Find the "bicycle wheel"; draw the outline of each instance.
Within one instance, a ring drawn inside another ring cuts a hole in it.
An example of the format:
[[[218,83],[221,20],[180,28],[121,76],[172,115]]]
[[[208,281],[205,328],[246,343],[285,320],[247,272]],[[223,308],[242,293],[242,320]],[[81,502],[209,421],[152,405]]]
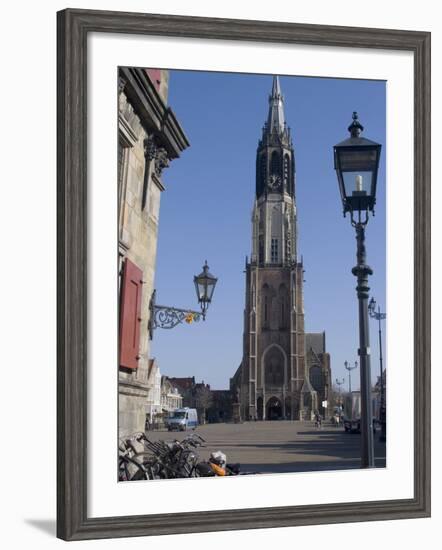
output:
[[[143,477],[138,477],[141,475],[137,472],[137,478],[133,480],[147,479],[151,480],[164,478],[160,474],[161,466],[157,459],[150,453],[144,452],[135,454],[133,458],[139,463],[142,464],[144,470],[145,476]]]
[[[142,462],[138,460],[134,457],[125,456],[121,456],[119,464],[119,481],[132,481],[145,479],[149,479],[149,471]]]

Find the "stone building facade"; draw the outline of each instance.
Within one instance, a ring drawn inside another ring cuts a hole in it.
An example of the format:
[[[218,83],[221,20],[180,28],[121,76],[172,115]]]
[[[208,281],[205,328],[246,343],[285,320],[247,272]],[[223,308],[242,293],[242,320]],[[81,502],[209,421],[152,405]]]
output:
[[[161,381],[161,405],[162,413],[164,417],[168,417],[171,412],[178,408],[183,408],[183,398],[179,390],[171,381],[167,376],[162,376]]]
[[[169,378],[171,382],[179,391],[183,398],[183,406],[197,409],[198,419],[201,424],[205,423],[208,409],[212,406],[213,399],[212,396],[212,391],[209,384],[205,384],[205,382],[196,382],[194,376],[190,377],[171,377]]]
[[[233,420],[232,399],[232,392],[229,390],[211,390],[211,402],[207,412],[207,421],[210,423],[221,423],[230,422]]]
[[[119,433],[121,437],[144,429],[149,389],[149,337],[148,333],[149,305],[153,290],[154,281],[161,193],[165,190],[162,178],[163,171],[189,144],[184,132],[167,102],[169,73],[165,70],[120,67],[118,86],[119,147],[118,152],[118,259],[119,281]]]
[[[231,381],[234,403],[239,404],[240,419],[310,419],[318,406],[318,395],[310,381],[306,352],[306,336],[304,327],[303,264],[297,252],[297,208],[295,194],[295,156],[290,129],[285,122],[284,103],[278,77],[274,77],[272,90],[269,100],[269,112],[258,146],[256,160],[256,192],[252,217],[252,250],[250,261],[246,260],[246,289],[244,319],[243,356],[240,366]]]
[[[155,358],[149,360],[149,367],[147,380],[148,392],[146,404],[146,418],[149,423],[153,424],[158,416],[162,414],[161,401],[161,386],[162,378],[159,367]]]
[[[309,375],[308,377],[310,384],[317,395],[317,409],[321,414],[323,418],[328,418],[331,414],[333,407],[332,398],[332,384],[330,360],[330,354],[326,352],[326,344],[325,331],[318,333],[306,333],[305,341],[306,343],[306,363]],[[328,403],[324,407],[324,402]]]
[[[180,394],[183,396],[183,406],[194,408],[194,393],[196,385],[195,377],[191,377],[171,377],[169,378],[172,384],[179,389]]]

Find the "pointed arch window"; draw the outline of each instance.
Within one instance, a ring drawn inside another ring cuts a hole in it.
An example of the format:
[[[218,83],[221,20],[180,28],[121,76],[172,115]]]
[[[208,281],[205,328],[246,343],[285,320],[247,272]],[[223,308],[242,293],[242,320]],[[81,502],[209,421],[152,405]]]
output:
[[[261,193],[264,188],[266,184],[267,178],[267,158],[266,154],[262,154],[260,158],[259,177],[259,193]]]
[[[271,302],[272,290],[266,282],[262,287],[261,292],[261,324],[263,329],[269,328],[271,312]]]
[[[285,245],[285,251],[286,261],[290,261],[291,259],[292,248],[291,245],[291,236],[289,231],[286,236]]]
[[[258,259],[259,263],[264,263],[264,237],[263,235],[259,235],[258,254]]]
[[[320,365],[315,364],[310,368],[309,375],[310,382],[313,387],[316,391],[323,392],[325,385],[325,378]]]
[[[284,186],[287,191],[289,191],[290,173],[290,158],[288,154],[285,154],[284,157],[283,177],[284,181]]]
[[[280,168],[280,156],[278,152],[277,151],[273,151],[271,158],[271,174],[274,174],[279,175],[281,171]]]
[[[265,356],[264,363],[264,377],[266,386],[273,387],[281,386],[284,382],[284,358],[283,354],[280,349],[276,348],[272,348]]]
[[[274,263],[278,263],[278,259],[279,255],[278,250],[278,239],[276,238],[272,238],[271,241],[271,262]]]
[[[287,305],[288,293],[287,288],[285,284],[280,284],[278,292],[279,314],[279,329],[283,329],[287,328],[288,324],[288,309]]]

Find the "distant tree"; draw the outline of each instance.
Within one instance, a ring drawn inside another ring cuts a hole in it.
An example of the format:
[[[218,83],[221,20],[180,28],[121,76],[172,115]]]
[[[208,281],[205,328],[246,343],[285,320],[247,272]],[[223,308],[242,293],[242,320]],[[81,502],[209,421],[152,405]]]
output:
[[[213,399],[210,388],[204,384],[199,386],[195,390],[194,396],[195,402],[196,407],[200,414],[200,422],[205,424],[206,416],[206,412],[208,408],[212,405]]]

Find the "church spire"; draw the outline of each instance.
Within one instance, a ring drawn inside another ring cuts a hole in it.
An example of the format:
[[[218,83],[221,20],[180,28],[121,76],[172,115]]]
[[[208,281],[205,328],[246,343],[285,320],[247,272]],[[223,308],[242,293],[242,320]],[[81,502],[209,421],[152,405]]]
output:
[[[284,102],[280,87],[279,77],[274,75],[273,79],[272,92],[269,98],[269,111],[267,123],[267,129],[270,134],[275,133],[281,134],[285,132],[286,128],[284,112]]]
[[[262,131],[262,136],[258,144],[256,166],[256,198],[270,194],[287,194],[294,198],[295,190],[295,169],[293,145],[290,130],[285,121],[284,106],[284,100],[280,86],[279,77],[275,75],[273,81],[269,102],[268,117]]]

